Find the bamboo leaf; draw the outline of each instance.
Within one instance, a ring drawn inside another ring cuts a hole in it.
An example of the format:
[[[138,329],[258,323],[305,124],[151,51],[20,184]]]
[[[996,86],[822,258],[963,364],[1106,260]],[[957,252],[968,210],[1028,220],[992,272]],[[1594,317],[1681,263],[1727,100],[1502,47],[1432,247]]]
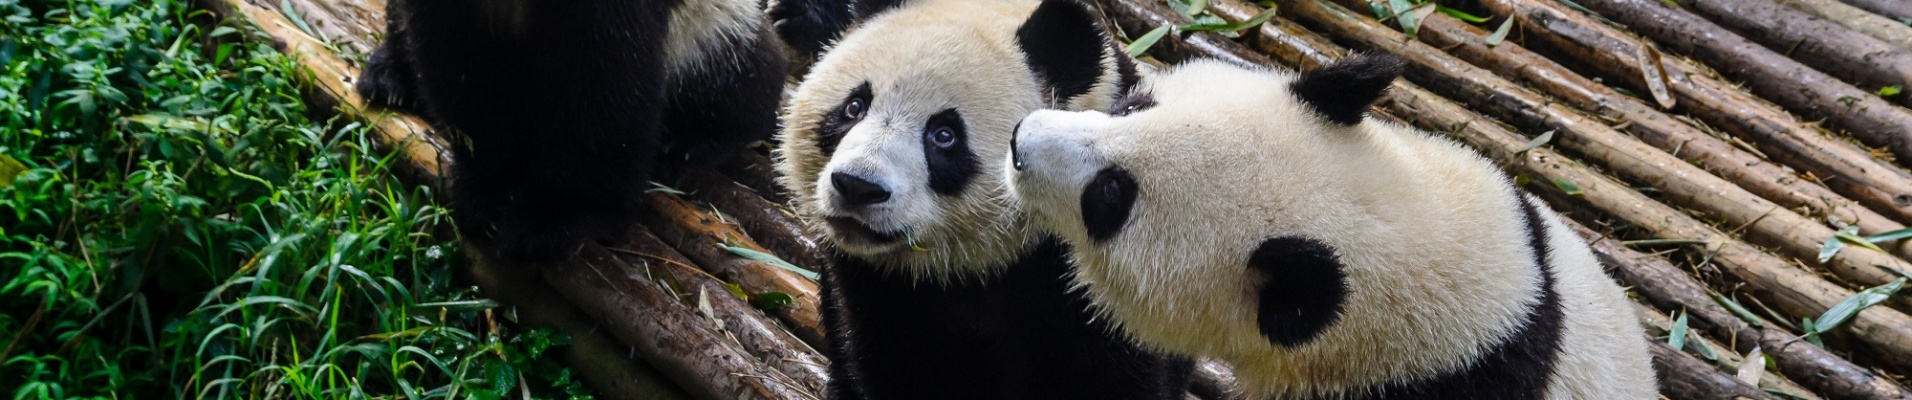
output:
[[[1494,47],[1503,42],[1505,38],[1509,33],[1514,19],[1510,17],[1506,20],[1491,34],[1485,39],[1485,44],[1490,47]]]
[[[1476,16],[1461,10],[1439,5],[1437,3],[1436,8],[1437,11],[1447,15],[1467,22],[1473,24],[1478,24],[1486,22],[1490,20],[1488,17]]]
[[[1738,369],[1735,377],[1742,382],[1754,387],[1758,387],[1758,383],[1763,376],[1766,364],[1766,358],[1763,353],[1762,349],[1756,346],[1751,352],[1746,355]]]
[[[1813,333],[1823,333],[1828,332],[1844,323],[1865,309],[1878,304],[1888,299],[1902,288],[1907,281],[1904,277],[1890,283],[1867,289],[1849,296],[1845,299],[1821,315],[1811,326],[1807,331]]]
[[[1193,17],[1204,12],[1209,3],[1209,0],[1193,0],[1189,2],[1189,6],[1184,15],[1192,18]]]
[[[1552,182],[1566,194],[1570,196],[1579,197],[1584,195],[1584,191],[1574,183],[1565,179],[1556,179]]]
[[[1834,237],[1828,239],[1822,246],[1817,258],[1819,263],[1825,263],[1829,261],[1842,249],[1848,244],[1839,237],[1840,233],[1835,233]],[[1843,232],[1849,231],[1856,232],[1856,227],[1848,227],[1840,231]]]
[[[1167,26],[1160,26],[1148,32],[1139,38],[1130,43],[1126,50],[1131,57],[1138,57],[1143,54],[1159,40],[1170,32],[1171,27]]]
[[[1877,234],[1863,237],[1865,240],[1871,243],[1882,243],[1912,238],[1912,228],[1901,229]],[[4,177],[4,170],[0,170],[0,177]]]
[[[1176,30],[1193,32],[1200,31],[1216,32],[1229,36],[1237,35],[1241,31],[1254,28],[1272,19],[1275,15],[1275,9],[1266,9],[1249,19],[1236,23],[1198,23],[1179,26]]]
[[[1550,130],[1532,139],[1524,145],[1521,149],[1517,151],[1517,154],[1523,154],[1527,152],[1540,147],[1551,141],[1554,136],[1556,131]]]
[[[1681,312],[1675,320],[1669,332],[1668,341],[1668,345],[1676,350],[1683,350],[1688,329],[1688,317],[1687,313]]]
[[[1891,85],[1889,86],[1885,86],[1878,90],[1877,94],[1881,97],[1888,97],[1896,95],[1903,91],[1903,85]]]
[[[820,278],[817,273],[791,264],[774,255],[746,248],[731,246],[726,246],[725,249],[734,254],[745,258],[775,266],[794,272],[811,280],[815,281]]]
[[[0,154],[0,188],[11,187],[19,175],[23,174],[28,168],[24,164],[13,158],[4,154]]]

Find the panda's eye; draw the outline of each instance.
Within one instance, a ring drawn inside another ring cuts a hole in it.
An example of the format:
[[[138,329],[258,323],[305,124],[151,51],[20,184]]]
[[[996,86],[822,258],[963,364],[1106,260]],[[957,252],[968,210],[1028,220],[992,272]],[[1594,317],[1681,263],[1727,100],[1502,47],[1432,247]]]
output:
[[[952,128],[947,127],[937,127],[930,132],[930,141],[938,147],[947,149],[956,144],[957,138]]]
[[[842,110],[843,117],[852,120],[860,119],[863,115],[866,107],[865,100],[861,98],[853,98],[845,104]]]
[[[1146,93],[1132,93],[1116,102],[1111,108],[1110,114],[1117,117],[1124,116],[1152,108],[1156,104],[1152,96]]]

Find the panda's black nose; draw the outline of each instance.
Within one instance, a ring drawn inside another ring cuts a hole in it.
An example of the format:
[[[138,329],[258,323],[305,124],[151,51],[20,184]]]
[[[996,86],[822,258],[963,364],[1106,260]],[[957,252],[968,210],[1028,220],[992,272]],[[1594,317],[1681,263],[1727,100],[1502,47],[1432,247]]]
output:
[[[861,207],[886,201],[890,198],[891,193],[879,185],[858,177],[840,172],[831,174],[831,179],[833,187],[845,205]]]

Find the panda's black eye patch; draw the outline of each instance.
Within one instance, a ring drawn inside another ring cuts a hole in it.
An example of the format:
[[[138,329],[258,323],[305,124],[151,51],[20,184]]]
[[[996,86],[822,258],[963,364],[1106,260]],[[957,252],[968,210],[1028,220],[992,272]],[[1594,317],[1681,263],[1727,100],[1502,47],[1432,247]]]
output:
[[[1106,242],[1120,232],[1127,223],[1132,208],[1137,199],[1139,187],[1133,177],[1125,170],[1119,167],[1108,167],[1099,172],[1085,185],[1081,197],[1081,208],[1082,218],[1088,234],[1092,240],[1098,243]]]
[[[1137,91],[1133,92],[1114,103],[1108,113],[1113,116],[1124,116],[1149,109],[1155,106],[1156,103],[1151,94]]]
[[[856,88],[835,108],[825,115],[818,128],[817,135],[818,146],[826,156],[831,155],[844,136],[868,113],[873,95],[870,84],[866,82]]]
[[[979,166],[974,153],[967,143],[967,135],[966,124],[961,114],[956,109],[952,108],[935,114],[927,120],[923,134],[922,144],[929,175],[929,187],[936,193],[948,196],[956,196],[961,194],[968,184],[978,174]]]

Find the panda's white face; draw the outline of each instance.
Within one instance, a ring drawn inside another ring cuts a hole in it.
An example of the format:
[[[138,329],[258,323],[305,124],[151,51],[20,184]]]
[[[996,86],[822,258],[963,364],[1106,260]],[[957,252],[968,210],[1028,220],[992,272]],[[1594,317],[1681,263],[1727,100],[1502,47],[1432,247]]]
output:
[[[948,279],[991,272],[942,270],[952,265],[980,268],[1004,265],[1031,239],[1023,219],[1002,201],[1003,178],[994,166],[1002,163],[1013,127],[1024,115],[1045,105],[1043,94],[1015,42],[1014,31],[1036,5],[1028,2],[976,2],[940,0],[926,1],[883,14],[852,31],[828,51],[799,86],[785,114],[778,152],[781,184],[791,192],[796,211],[840,250],[921,277]]]

